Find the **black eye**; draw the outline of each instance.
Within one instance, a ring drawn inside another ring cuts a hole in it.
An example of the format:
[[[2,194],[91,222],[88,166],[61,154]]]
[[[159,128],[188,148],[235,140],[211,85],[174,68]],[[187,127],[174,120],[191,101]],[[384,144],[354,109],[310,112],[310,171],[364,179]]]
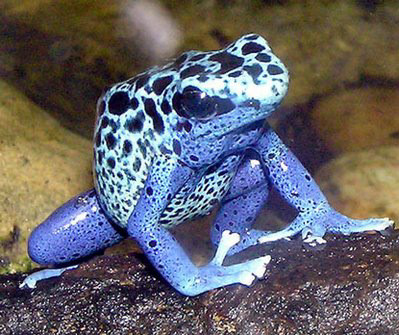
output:
[[[201,119],[208,118],[216,112],[214,99],[210,97],[204,92],[192,86],[189,86],[183,90],[180,101],[182,109],[184,109],[185,114],[189,116],[189,117],[193,117]]]

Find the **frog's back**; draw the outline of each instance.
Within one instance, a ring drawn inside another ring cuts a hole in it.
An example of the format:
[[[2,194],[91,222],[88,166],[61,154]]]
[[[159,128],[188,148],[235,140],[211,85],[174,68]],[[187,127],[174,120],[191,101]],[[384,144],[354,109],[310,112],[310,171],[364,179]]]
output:
[[[162,136],[167,136],[163,119],[158,108],[159,101],[153,92],[146,90],[146,86],[154,84],[151,75],[158,70],[155,68],[143,74],[111,87],[99,100],[97,108],[97,117],[94,140],[94,169],[96,189],[100,203],[107,214],[114,222],[122,226],[126,226],[127,221],[137,202],[144,185],[152,163],[162,141]]]

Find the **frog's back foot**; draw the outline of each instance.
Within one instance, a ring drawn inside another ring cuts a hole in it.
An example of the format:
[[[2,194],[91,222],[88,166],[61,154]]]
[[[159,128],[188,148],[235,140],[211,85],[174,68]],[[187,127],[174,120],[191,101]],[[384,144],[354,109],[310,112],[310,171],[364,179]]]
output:
[[[319,218],[313,221],[304,219],[299,217],[286,228],[276,232],[270,233],[266,233],[258,239],[259,243],[262,243],[274,241],[285,238],[290,238],[300,233],[301,233],[304,242],[310,245],[318,245],[323,244],[326,242],[323,238],[326,232],[348,235],[352,233],[359,233],[369,231],[382,231],[393,226],[394,222],[388,218],[351,219],[331,209],[330,215],[322,220]]]
[[[39,281],[50,278],[55,277],[61,276],[65,271],[70,270],[77,268],[78,265],[73,265],[67,267],[55,269],[48,269],[40,270],[31,274],[27,276],[24,280],[19,286],[19,288],[27,288],[34,289]]]
[[[32,260],[42,265],[67,263],[88,256],[120,241],[123,237],[117,229],[110,224],[100,207],[94,190],[90,190],[75,197],[59,208],[34,230],[30,236],[28,242],[28,253]]]
[[[334,226],[329,229],[333,232],[346,234],[363,232],[370,231],[383,231],[388,228],[393,226],[394,221],[388,218],[380,218],[358,219],[348,219],[345,224]]]

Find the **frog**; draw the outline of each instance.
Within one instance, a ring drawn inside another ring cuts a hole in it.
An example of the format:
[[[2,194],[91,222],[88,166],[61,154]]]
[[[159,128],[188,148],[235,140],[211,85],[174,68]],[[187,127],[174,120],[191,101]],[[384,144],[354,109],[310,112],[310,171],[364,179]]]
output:
[[[307,170],[271,127],[267,120],[278,108],[288,90],[289,72],[262,36],[252,33],[243,36],[222,49],[213,51],[188,51],[163,66],[154,66],[146,71],[106,89],[98,101],[93,146],[93,164],[94,188],[78,195],[59,208],[32,232],[28,241],[29,257],[38,264],[56,267],[51,273],[31,274],[24,283],[32,288],[37,280],[63,273],[57,267],[74,264],[115,244],[128,237],[136,241],[150,262],[170,285],[183,295],[195,296],[211,290],[234,284],[251,285],[264,278],[271,256],[265,255],[231,265],[224,265],[226,258],[256,245],[301,236],[305,243],[322,244],[326,233],[345,234],[357,233],[371,230],[382,231],[394,223],[387,218],[352,219],[336,211],[331,205]],[[170,230],[180,224],[208,214],[216,208],[217,213],[211,227],[210,238],[215,246],[214,256],[206,265],[196,266]],[[263,231],[252,227],[268,199],[271,188],[275,189],[286,203],[296,211],[296,217],[279,231]]]

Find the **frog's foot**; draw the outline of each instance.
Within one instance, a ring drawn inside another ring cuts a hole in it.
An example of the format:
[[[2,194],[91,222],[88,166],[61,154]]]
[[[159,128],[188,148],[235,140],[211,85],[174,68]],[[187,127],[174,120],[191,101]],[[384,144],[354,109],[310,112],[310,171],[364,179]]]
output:
[[[346,218],[348,223],[338,226],[339,227],[334,226],[329,229],[333,232],[338,232],[346,234],[369,231],[382,231],[388,228],[393,226],[394,221],[388,218],[380,218],[358,219],[354,219]]]
[[[74,265],[66,267],[55,269],[47,269],[41,270],[27,276],[24,280],[19,286],[19,288],[23,288],[27,287],[33,289],[36,287],[37,282],[49,278],[61,276],[62,273],[68,270],[74,269],[78,267],[78,265]]]
[[[348,235],[354,233],[369,231],[381,231],[392,226],[394,222],[387,218],[354,219],[349,218],[339,213],[332,209],[325,211],[323,216],[309,218],[304,216],[299,216],[286,228],[278,232],[268,233],[258,239],[258,243],[262,243],[274,241],[285,238],[290,238],[299,233],[301,233],[304,242],[312,246],[323,244],[327,242],[323,238],[326,232]]]
[[[326,231],[338,234],[348,235],[352,233],[359,233],[369,231],[382,231],[387,228],[392,226],[394,222],[387,218],[354,219],[349,218],[337,212],[332,215],[332,219],[330,222],[326,222],[326,226],[316,226],[317,230],[310,227],[306,227],[302,229],[302,235],[303,241],[307,243],[312,246],[319,245],[327,242],[322,238]]]
[[[276,241],[282,239],[284,239],[289,240],[299,232],[298,230],[294,230],[291,226],[289,226],[277,232],[264,232],[262,236],[258,238],[258,242],[259,244],[263,243]]]
[[[216,279],[224,284],[217,286],[221,286],[238,283],[248,286],[252,285],[256,279],[263,278],[267,265],[272,258],[268,255],[242,263],[229,266],[223,266],[222,264],[230,249],[240,241],[240,235],[236,233],[232,233],[226,229],[222,234],[215,256],[209,264],[200,268],[200,280],[208,280],[205,278],[211,278]]]
[[[317,233],[309,227],[305,227],[301,232],[303,241],[311,246],[314,246],[321,245],[326,243],[326,240],[323,238],[324,234],[325,233],[320,234],[320,233],[321,232]]]

